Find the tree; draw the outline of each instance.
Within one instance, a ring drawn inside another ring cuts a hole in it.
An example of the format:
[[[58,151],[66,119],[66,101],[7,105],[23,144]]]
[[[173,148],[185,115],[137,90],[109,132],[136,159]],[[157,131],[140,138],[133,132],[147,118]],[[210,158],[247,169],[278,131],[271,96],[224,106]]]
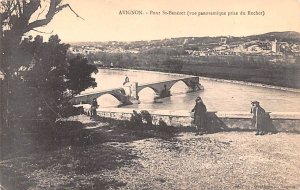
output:
[[[66,116],[67,111],[71,106],[69,102],[71,98],[87,88],[96,86],[95,78],[91,78],[91,73],[97,71],[97,68],[93,65],[89,65],[85,58],[78,56],[69,60],[66,57],[67,52],[69,45],[60,42],[60,40],[57,35],[50,37],[48,42],[43,42],[42,36],[38,36],[33,40],[24,39],[20,46],[20,55],[27,65],[18,70],[17,76],[13,81],[11,98],[14,100],[11,103],[11,114],[9,115],[19,118],[33,118],[39,116],[46,118],[51,121],[54,121],[57,117]]]
[[[180,72],[182,70],[184,62],[182,60],[172,59],[168,59],[164,61],[162,65],[164,65],[162,66],[166,68],[164,69],[166,69],[170,72]]]
[[[58,80],[67,80],[64,76],[73,69],[65,65],[69,64],[66,60],[65,53],[68,46],[65,44],[60,44],[58,37],[52,37],[47,44],[43,43],[42,37],[36,37],[34,41],[30,38],[26,39],[22,41],[23,36],[30,31],[34,30],[37,31],[36,28],[47,25],[57,13],[68,7],[77,17],[81,17],[68,5],[61,0],[7,0],[0,2],[0,72],[4,74],[4,78],[2,82],[0,106],[2,110],[0,113],[4,113],[2,117],[5,120],[6,126],[9,126],[9,118],[13,113],[19,115],[22,110],[14,110],[14,102],[14,98],[19,97],[19,92],[23,92],[24,97],[32,98],[36,91],[41,89],[33,87],[40,87],[44,88],[43,84],[44,80],[39,81],[33,77],[34,75],[43,77],[49,81],[45,84],[53,87],[59,84]],[[64,90],[68,89],[73,94],[78,93],[79,89],[66,88],[64,85],[70,85],[71,78],[67,83],[57,87],[53,93],[53,97],[58,97],[60,93],[66,93]],[[41,103],[43,96],[36,96],[42,99],[37,101]],[[71,96],[67,96],[61,101],[65,101]],[[60,69],[53,69],[54,64],[58,64],[55,67]],[[51,103],[47,102],[50,111]],[[49,55],[48,60],[43,58],[47,57],[46,54]],[[41,107],[36,107],[33,112]],[[55,48],[56,48],[61,51],[56,52]],[[47,52],[47,50],[53,50],[53,52]],[[50,71],[53,74],[45,73]]]
[[[16,60],[13,60],[13,56],[17,54],[19,45],[24,34],[39,27],[47,25],[53,18],[56,14],[62,10],[67,7],[72,11],[79,17],[79,15],[73,11],[69,4],[63,4],[61,0],[21,0],[8,0],[0,2],[0,21],[1,25],[0,32],[0,52],[1,50],[0,59],[1,60],[0,69],[5,75],[9,75],[18,69],[20,65],[16,64]],[[38,19],[33,19],[33,15],[38,14],[38,16],[42,15],[43,11],[45,7],[49,7],[47,12],[44,18]]]

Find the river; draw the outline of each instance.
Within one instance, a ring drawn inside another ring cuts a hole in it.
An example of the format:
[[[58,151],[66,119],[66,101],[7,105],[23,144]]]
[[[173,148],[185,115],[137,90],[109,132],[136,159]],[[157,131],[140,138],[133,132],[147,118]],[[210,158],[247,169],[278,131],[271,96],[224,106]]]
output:
[[[186,93],[187,89],[186,85],[182,82],[176,83],[171,89],[171,97],[164,98],[155,103],[154,100],[154,92],[148,88],[142,90],[139,94],[141,103],[127,106],[124,107],[144,109],[178,110],[191,110],[194,104],[194,101],[197,96],[201,96],[209,111],[223,111],[227,112],[244,111],[250,111],[251,101],[256,100],[260,102],[262,107],[271,112],[300,112],[300,93],[281,90],[241,84],[231,83],[223,81],[218,81],[207,79],[201,79],[200,83],[204,86],[204,90],[190,93]],[[89,88],[83,93],[121,87],[126,74],[132,83],[137,81],[140,84],[180,78],[182,76],[164,73],[144,71],[100,69],[94,76],[98,85],[95,89]],[[121,103],[111,95],[103,95],[97,99],[101,107],[116,107]]]

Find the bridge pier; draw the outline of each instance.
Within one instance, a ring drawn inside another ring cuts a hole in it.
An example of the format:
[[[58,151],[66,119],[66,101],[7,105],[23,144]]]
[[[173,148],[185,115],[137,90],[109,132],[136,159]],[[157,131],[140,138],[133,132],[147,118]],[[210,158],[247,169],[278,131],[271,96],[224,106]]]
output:
[[[199,82],[199,78],[197,78],[198,80],[191,80],[186,82],[185,84],[188,86],[189,90],[188,92],[193,92],[201,90],[203,90],[203,87]]]
[[[163,89],[161,90],[159,90],[161,91],[157,94],[159,98],[161,98],[170,97],[171,95],[170,89],[168,89],[166,84],[165,84]]]

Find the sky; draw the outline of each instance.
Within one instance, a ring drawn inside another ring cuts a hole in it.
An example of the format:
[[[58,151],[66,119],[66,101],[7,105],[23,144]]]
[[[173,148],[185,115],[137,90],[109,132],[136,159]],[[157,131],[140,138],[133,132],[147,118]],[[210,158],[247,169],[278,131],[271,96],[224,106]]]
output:
[[[38,28],[38,30],[45,32],[52,32],[52,34],[58,34],[61,39],[65,42],[104,41],[127,41],[150,40],[178,37],[224,36],[244,36],[256,34],[260,34],[275,31],[295,31],[300,32],[300,0],[64,0],[63,3],[69,3],[72,7],[84,20],[77,17],[68,9],[59,12],[50,23],[45,27]],[[198,15],[198,12],[226,12],[226,15]],[[142,12],[142,15],[120,14],[122,10],[127,11],[137,10]],[[183,12],[184,15],[163,15],[164,11]],[[248,15],[248,11],[254,12],[256,11],[263,15]],[[228,12],[237,12],[239,15],[228,15]],[[151,12],[160,12],[160,15],[152,15]],[[47,39],[50,35],[43,34]],[[186,15],[190,12],[196,15]],[[242,10],[246,15],[241,15]],[[30,33],[34,35],[37,33]]]

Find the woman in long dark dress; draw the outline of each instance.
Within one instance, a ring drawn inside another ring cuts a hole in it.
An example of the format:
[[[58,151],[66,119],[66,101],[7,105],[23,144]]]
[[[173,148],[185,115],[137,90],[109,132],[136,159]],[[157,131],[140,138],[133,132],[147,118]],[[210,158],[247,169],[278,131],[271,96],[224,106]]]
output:
[[[194,123],[196,127],[196,135],[201,135],[205,128],[206,112],[207,110],[205,105],[200,97],[197,97],[196,99],[196,103],[193,109],[192,108],[192,112],[194,112]]]

